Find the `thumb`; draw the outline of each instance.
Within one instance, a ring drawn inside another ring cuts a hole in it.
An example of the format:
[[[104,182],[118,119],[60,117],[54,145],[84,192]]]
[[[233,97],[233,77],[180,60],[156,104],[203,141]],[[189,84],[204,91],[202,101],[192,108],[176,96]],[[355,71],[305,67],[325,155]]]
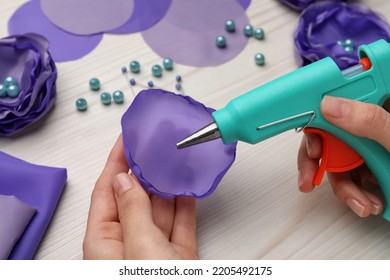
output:
[[[390,151],[390,115],[386,110],[379,106],[375,105],[342,98],[338,98],[330,96],[325,96],[321,104],[321,110],[323,117],[331,123],[357,136],[369,138],[379,143],[389,151]]]

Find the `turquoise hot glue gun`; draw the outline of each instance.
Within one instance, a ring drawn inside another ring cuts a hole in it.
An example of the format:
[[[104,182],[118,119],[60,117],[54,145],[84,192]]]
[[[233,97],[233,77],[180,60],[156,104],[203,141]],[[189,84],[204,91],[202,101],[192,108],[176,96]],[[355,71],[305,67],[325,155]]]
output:
[[[230,101],[225,108],[213,112],[214,122],[196,132],[177,144],[178,149],[221,137],[225,144],[238,140],[254,144],[291,129],[302,130],[306,133],[318,133],[323,139],[323,152],[320,168],[312,183],[319,185],[325,171],[338,172],[350,170],[365,162],[376,178],[383,192],[386,206],[383,213],[383,217],[390,221],[390,153],[378,143],[369,139],[355,136],[327,122],[320,113],[320,103],[325,95],[342,97],[383,106],[384,102],[390,97],[390,44],[383,39],[359,48],[359,64],[345,70],[341,71],[331,58],[326,58],[301,68],[250,91]]]

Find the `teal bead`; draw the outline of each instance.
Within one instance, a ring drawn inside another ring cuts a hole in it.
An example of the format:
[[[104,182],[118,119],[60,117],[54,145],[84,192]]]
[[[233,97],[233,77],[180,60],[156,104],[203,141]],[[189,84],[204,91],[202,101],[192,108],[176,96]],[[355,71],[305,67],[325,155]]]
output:
[[[226,37],[222,35],[220,35],[216,37],[216,43],[217,47],[221,48],[225,48],[227,43],[226,42]]]
[[[107,105],[111,104],[112,97],[111,97],[110,93],[106,92],[102,92],[104,93],[101,93],[100,98],[102,104]]]
[[[163,61],[163,66],[165,70],[171,71],[173,68],[173,60],[170,58],[164,58]]]
[[[10,76],[6,77],[4,80],[4,84],[6,87],[10,85],[17,84],[17,82],[15,78]]]
[[[10,84],[12,85],[8,85],[6,89],[7,94],[9,97],[14,98],[18,96],[20,92],[20,88],[15,84]]]
[[[113,94],[113,99],[116,104],[120,104],[124,102],[124,96],[123,92],[118,90],[119,91],[115,91]]]
[[[140,65],[141,64],[137,61],[131,61],[130,66],[130,71],[133,73],[139,73],[141,68]]]
[[[99,79],[95,78],[91,78],[93,79],[90,79],[89,84],[91,90],[96,91],[100,90],[100,83]]]
[[[265,58],[263,54],[259,53],[258,52],[255,56],[255,61],[257,65],[264,65],[265,61]]]
[[[154,77],[160,77],[162,76],[162,72],[163,70],[161,66],[156,64],[157,65],[153,65],[152,68],[152,73]]]
[[[4,84],[0,84],[0,97],[5,97],[7,95],[6,86]]]
[[[83,98],[79,98],[77,99],[75,104],[78,111],[86,111],[87,109],[88,103],[87,105],[87,100]]]
[[[248,24],[246,24],[243,29],[244,33],[245,36],[249,37],[253,36],[253,32],[254,32],[252,25]]]
[[[353,53],[354,51],[354,47],[350,46],[345,46],[344,49],[345,52],[349,53]]]
[[[265,36],[264,30],[261,28],[256,28],[254,31],[254,37],[259,40],[263,40]]]
[[[228,19],[225,23],[225,27],[226,31],[230,32],[234,32],[236,28],[235,23],[234,21],[229,19],[229,21]]]
[[[355,47],[354,46],[354,41],[351,39],[347,39],[344,41],[344,45],[347,46]]]

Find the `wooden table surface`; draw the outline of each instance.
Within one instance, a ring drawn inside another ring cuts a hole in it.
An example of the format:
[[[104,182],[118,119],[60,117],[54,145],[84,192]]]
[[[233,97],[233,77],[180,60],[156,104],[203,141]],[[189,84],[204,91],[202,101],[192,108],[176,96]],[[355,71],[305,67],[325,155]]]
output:
[[[255,145],[238,143],[236,161],[213,195],[197,202],[197,233],[201,259],[390,259],[390,223],[379,216],[362,219],[356,216],[335,197],[327,180],[311,194],[304,194],[298,191],[296,156],[302,134],[290,131]],[[140,61],[144,67],[149,68],[156,63],[161,63],[161,59],[144,41],[140,33],[117,36],[106,34],[96,49],[81,59],[57,64],[59,74],[57,83],[58,99],[54,110],[47,116],[42,126],[22,136],[14,138],[0,138],[0,150],[30,162],[49,166],[66,167],[68,171],[68,182],[51,223],[35,256],[36,259],[82,259],[82,244],[85,231],[91,192],[112,147],[121,130],[120,121],[121,117],[132,101],[132,92],[121,72],[121,67],[135,59]],[[192,67],[176,64],[173,73],[160,78],[157,86],[174,92],[174,78],[178,73],[182,76],[185,93],[213,108],[220,109],[232,98],[299,67],[295,59],[292,36],[300,14],[273,0],[253,0],[247,11],[251,24],[264,28],[267,38],[263,41],[251,40],[242,52],[231,61],[216,67]],[[124,105],[102,106],[97,95],[89,91],[88,82],[91,77],[97,77],[101,80],[104,91],[122,90],[126,96]],[[0,10],[0,37],[7,36],[7,20],[25,0],[3,1]],[[390,1],[376,0],[358,1],[381,13],[390,20]],[[88,112],[82,113],[75,110],[75,100],[80,97],[88,98],[89,104]],[[261,51],[266,57],[266,65],[262,67],[254,65],[253,55]],[[146,74],[138,80],[146,84],[149,78]],[[135,90],[143,89],[139,85]]]

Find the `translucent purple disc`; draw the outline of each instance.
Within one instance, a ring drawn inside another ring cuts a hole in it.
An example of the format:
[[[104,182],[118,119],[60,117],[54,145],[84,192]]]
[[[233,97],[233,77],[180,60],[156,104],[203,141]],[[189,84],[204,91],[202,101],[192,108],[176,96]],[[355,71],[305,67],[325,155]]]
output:
[[[200,198],[210,195],[215,189],[234,161],[236,148],[236,143],[225,145],[220,139],[183,149],[177,149],[175,144],[197,130],[213,121],[211,114],[213,110],[187,96],[183,96],[157,89],[149,89],[140,92],[122,118],[122,133],[126,157],[133,172],[147,190],[162,197],[172,197],[182,195]]]
[[[44,13],[49,19],[53,23],[64,30],[75,34],[84,35],[88,35],[102,32],[114,29],[126,23],[132,15],[133,11],[134,1],[126,0],[117,0],[113,1],[107,0],[40,0],[41,6]]]
[[[43,13],[40,7],[39,1],[30,1],[21,6],[11,17],[8,22],[8,30],[10,35],[22,34],[32,32],[40,34],[46,37],[50,42],[50,51],[51,55],[56,62],[60,62],[74,60],[81,58],[93,50],[100,42],[103,34],[87,36],[78,36],[64,31],[52,24]]]
[[[148,30],[142,32],[144,39],[154,51],[163,57],[170,57],[177,63],[193,66],[212,66],[221,64],[230,60],[240,53],[246,45],[248,38],[242,34],[243,26],[249,22],[244,9],[238,1],[234,0],[217,1],[201,0],[196,1],[188,0],[172,0],[172,3],[165,17]],[[226,32],[224,25],[227,19],[231,19],[235,21],[237,30],[234,32]],[[217,35],[224,35],[227,40],[227,46],[224,48],[218,48],[215,43]],[[220,7],[223,3],[223,9]]]
[[[123,25],[108,32],[108,33],[121,34],[139,32],[149,28],[158,22],[166,13],[171,4],[172,0],[134,0],[134,9],[132,14],[129,20]]]

